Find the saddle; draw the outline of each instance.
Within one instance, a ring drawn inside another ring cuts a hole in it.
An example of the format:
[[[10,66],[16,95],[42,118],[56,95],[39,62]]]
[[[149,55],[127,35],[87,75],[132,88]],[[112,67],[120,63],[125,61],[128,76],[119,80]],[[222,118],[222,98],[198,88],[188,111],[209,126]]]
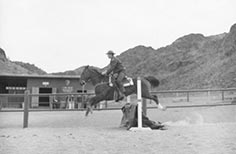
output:
[[[123,82],[123,86],[125,87],[134,85],[133,79],[130,77],[126,76],[122,82]]]
[[[134,85],[133,79],[131,77],[125,76],[125,77],[122,82],[124,87],[126,87]],[[109,76],[109,86],[113,87],[114,86],[112,82],[113,80],[112,81],[112,76]]]
[[[126,87],[134,85],[133,79],[129,77],[126,76],[123,80],[122,82],[124,87]],[[113,95],[113,99],[117,102],[120,100],[117,98],[119,98],[119,94],[117,90],[115,90]],[[115,87],[113,83],[114,79],[111,79],[114,77],[110,76],[109,77],[109,86],[112,87],[118,88],[116,87]]]

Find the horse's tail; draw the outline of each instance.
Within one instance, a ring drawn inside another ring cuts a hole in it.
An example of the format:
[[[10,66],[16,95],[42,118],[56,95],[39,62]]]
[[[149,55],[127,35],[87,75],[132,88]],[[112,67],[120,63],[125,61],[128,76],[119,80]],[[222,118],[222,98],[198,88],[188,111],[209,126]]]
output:
[[[148,77],[144,77],[148,82],[149,80],[149,84],[150,83],[152,87],[158,87],[160,83],[160,82],[156,77],[152,76],[146,76]]]

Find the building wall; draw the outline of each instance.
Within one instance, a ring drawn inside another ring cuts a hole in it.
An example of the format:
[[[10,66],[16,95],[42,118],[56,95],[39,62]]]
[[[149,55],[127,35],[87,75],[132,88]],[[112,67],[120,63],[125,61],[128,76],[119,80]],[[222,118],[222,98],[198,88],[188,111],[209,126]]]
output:
[[[74,79],[63,79],[55,78],[57,79],[49,78],[44,78],[46,79],[40,78],[31,78],[27,80],[27,87],[30,91],[32,88],[33,87],[40,87],[38,88],[45,87],[55,88],[57,89],[57,93],[63,93],[62,88],[66,86],[65,80],[70,80],[70,82],[69,86],[73,87],[73,92],[78,92],[76,91],[82,89],[82,88],[79,83],[79,78],[78,80]],[[50,84],[46,86],[42,84],[45,82],[47,82]]]
[[[19,81],[23,79],[25,80],[25,86],[29,91],[30,89],[30,93],[38,94],[39,93],[39,89],[45,87],[52,88],[52,93],[64,93],[67,88],[72,89],[71,93],[77,93],[78,91],[82,91],[82,86],[80,85],[79,78],[73,78],[67,77],[69,78],[61,77],[62,78],[56,77],[41,77],[43,76],[38,77],[34,77],[24,76],[20,77],[14,76],[5,76],[1,77],[0,75],[1,82],[0,83],[1,90],[0,93],[11,93],[11,90],[6,90],[7,85],[8,86],[15,86],[17,87],[22,86]],[[0,104],[3,104],[4,107],[20,107],[22,106],[23,96],[22,98],[10,97],[4,97],[0,96]],[[39,97],[33,96],[32,95],[31,102],[31,106],[34,107],[38,107],[39,105]],[[86,86],[84,87],[87,92],[93,92],[95,87],[90,84],[86,84]],[[65,96],[61,97],[56,98],[60,101],[65,101]],[[70,84],[66,86],[66,80],[70,80]],[[17,92],[18,91],[14,90],[13,94]],[[21,85],[16,85],[14,84],[18,83]],[[44,85],[44,83],[48,83],[48,85]],[[21,92],[24,93],[24,90]],[[11,83],[12,85],[8,85]],[[27,80],[27,85],[26,83]]]
[[[82,87],[79,82],[79,79],[71,78],[73,79],[67,78],[29,78],[27,81],[27,89],[29,89],[31,93],[37,94],[39,93],[39,89],[42,88],[46,87],[51,88],[53,89],[53,93],[77,93],[78,91],[82,91]],[[31,99],[31,107],[38,107],[39,105],[39,97],[35,96],[34,95]],[[53,98],[52,97],[50,101],[53,101],[54,98],[62,103],[65,102],[66,102],[66,97],[68,96],[57,96]],[[86,90],[88,92],[93,92],[94,88],[91,84],[86,84],[85,88],[83,89]],[[44,83],[46,83],[49,85],[44,85]],[[68,80],[70,81],[68,85]],[[70,89],[69,90],[69,91],[66,90]]]

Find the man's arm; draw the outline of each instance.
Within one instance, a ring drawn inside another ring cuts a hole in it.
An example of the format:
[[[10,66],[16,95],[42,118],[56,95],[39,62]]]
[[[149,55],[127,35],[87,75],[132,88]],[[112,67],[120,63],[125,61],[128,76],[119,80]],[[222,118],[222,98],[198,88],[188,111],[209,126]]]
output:
[[[114,60],[111,61],[109,69],[107,70],[107,74],[109,74],[113,71],[116,66],[118,62],[118,61],[114,59]]]

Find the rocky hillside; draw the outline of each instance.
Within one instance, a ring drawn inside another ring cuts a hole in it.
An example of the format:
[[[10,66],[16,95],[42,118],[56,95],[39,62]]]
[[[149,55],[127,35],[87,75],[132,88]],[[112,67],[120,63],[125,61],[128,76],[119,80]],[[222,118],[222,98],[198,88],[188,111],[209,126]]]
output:
[[[161,80],[161,89],[178,89],[201,88],[217,88],[236,87],[236,24],[230,28],[229,33],[225,33],[218,35],[210,36],[206,37],[201,34],[190,34],[182,37],[173,42],[172,44],[156,50],[150,47],[140,46],[127,50],[117,57],[123,62],[127,69],[127,73],[131,76],[138,76],[153,75]]]
[[[83,70],[84,70],[85,66],[82,66],[74,70],[64,71],[66,72],[62,72],[50,73],[53,75],[73,75],[71,76],[76,75],[81,75]],[[93,65],[93,67],[101,72],[102,72],[103,68],[94,67]]]
[[[4,50],[0,48],[0,61],[4,61],[2,62],[7,61],[6,55]]]
[[[16,64],[17,64],[17,65],[22,67],[26,69],[27,70],[29,74],[35,74],[44,75],[48,73],[43,70],[39,68],[33,64],[27,63],[16,61],[12,62]]]
[[[64,71],[66,72],[61,72],[51,73],[54,75],[80,75],[82,72],[85,66],[82,66],[74,70]]]
[[[13,62],[7,59],[6,54],[4,50],[0,48],[0,74],[38,74],[43,75],[41,74],[46,74],[46,72],[40,69],[34,65],[32,64],[21,62]]]

